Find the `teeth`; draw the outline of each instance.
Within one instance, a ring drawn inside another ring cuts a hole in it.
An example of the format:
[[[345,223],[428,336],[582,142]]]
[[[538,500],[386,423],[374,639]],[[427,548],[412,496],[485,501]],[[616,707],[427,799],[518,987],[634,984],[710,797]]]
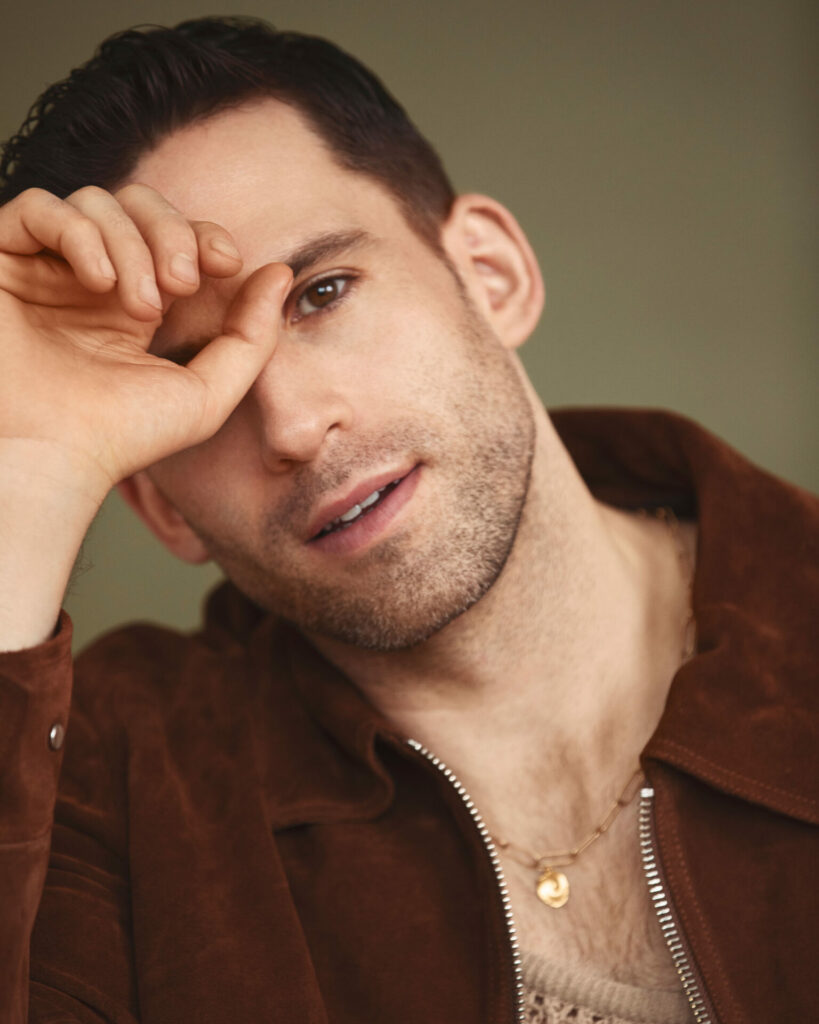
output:
[[[380,489],[373,492],[359,503],[353,506],[341,516],[335,518],[320,532],[319,537],[342,525],[347,526],[359,516],[362,512],[376,503],[387,488],[400,483],[403,478],[399,477],[390,484],[386,485]]]
[[[384,488],[373,492],[359,503],[355,505],[342,515],[333,520],[334,523],[349,523],[359,515],[362,511],[375,503],[379,498]]]
[[[382,491],[376,490],[370,495],[362,501],[360,503],[360,509],[366,509],[377,501]]]

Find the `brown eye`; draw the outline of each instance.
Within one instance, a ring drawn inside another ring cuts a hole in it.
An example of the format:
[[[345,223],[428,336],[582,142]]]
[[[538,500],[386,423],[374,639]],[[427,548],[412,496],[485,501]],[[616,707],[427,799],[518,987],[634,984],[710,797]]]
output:
[[[349,283],[349,279],[342,277],[333,277],[320,280],[306,288],[299,298],[296,306],[299,316],[305,316],[324,309],[340,298]]]
[[[329,281],[319,283],[310,287],[305,293],[309,303],[316,307],[322,307],[326,305],[336,297],[339,292],[336,281]]]

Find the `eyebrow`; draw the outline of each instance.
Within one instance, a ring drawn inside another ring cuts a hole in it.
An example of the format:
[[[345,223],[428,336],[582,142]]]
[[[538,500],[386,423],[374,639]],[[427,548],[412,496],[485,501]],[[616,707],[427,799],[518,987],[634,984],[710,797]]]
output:
[[[309,238],[294,248],[273,257],[269,262],[279,262],[290,266],[294,279],[304,272],[322,261],[373,243],[375,239],[369,232],[362,230],[348,230],[322,233]],[[155,341],[159,342],[160,352],[153,353],[173,362],[186,363],[211,341],[213,336],[203,336],[185,341],[175,342],[166,336],[162,336],[161,325],[155,335]]]
[[[296,248],[279,256],[275,262],[287,263],[295,277],[322,260],[360,247],[373,241],[373,237],[365,230],[351,230],[325,233],[308,239]]]

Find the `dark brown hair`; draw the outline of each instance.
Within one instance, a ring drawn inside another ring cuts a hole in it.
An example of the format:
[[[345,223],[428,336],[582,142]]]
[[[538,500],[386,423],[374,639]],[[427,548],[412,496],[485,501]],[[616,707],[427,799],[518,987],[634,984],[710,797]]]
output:
[[[86,184],[112,188],[127,177],[141,156],[169,133],[199,119],[258,97],[271,96],[298,109],[344,167],[369,176],[387,188],[397,201],[411,227],[437,249],[440,228],[455,195],[438,156],[376,76],[355,59],[327,40],[292,32],[281,32],[257,18],[207,18],[186,21],[173,28],[146,26],[121,32],[104,41],[91,60],[45,91],[31,109],[19,132],[5,144],[0,161],[0,205],[29,187],[41,187],[63,198]]]

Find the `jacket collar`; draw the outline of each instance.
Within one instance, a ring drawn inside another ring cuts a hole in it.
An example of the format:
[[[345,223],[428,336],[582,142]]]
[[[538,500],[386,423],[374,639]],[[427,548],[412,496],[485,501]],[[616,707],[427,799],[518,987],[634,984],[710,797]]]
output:
[[[644,752],[644,759],[661,761],[746,800],[804,820],[819,821],[817,746],[815,619],[819,581],[816,556],[819,533],[819,501],[754,466],[728,446],[686,418],[653,411],[568,410],[554,416],[554,422],[586,482],[598,498],[625,507],[669,504],[680,517],[695,515],[698,522],[698,547],[692,598],[697,631],[697,654],[675,675],[662,719]]]
[[[671,506],[678,517],[698,519],[698,549],[693,591],[698,653],[675,675],[661,722],[642,754],[647,769],[657,760],[743,799],[804,820],[819,822],[816,761],[815,658],[810,640],[818,586],[816,567],[819,504],[814,497],[765,473],[688,419],[662,411],[562,410],[552,414],[554,424],[590,489],[599,499],[624,508]],[[274,828],[312,822],[368,820],[383,812],[392,800],[392,783],[377,754],[378,737],[401,741],[393,728],[349,680],[323,659],[293,628],[253,606],[228,583],[211,595],[205,635],[216,646],[243,652],[252,704],[258,761]]]

